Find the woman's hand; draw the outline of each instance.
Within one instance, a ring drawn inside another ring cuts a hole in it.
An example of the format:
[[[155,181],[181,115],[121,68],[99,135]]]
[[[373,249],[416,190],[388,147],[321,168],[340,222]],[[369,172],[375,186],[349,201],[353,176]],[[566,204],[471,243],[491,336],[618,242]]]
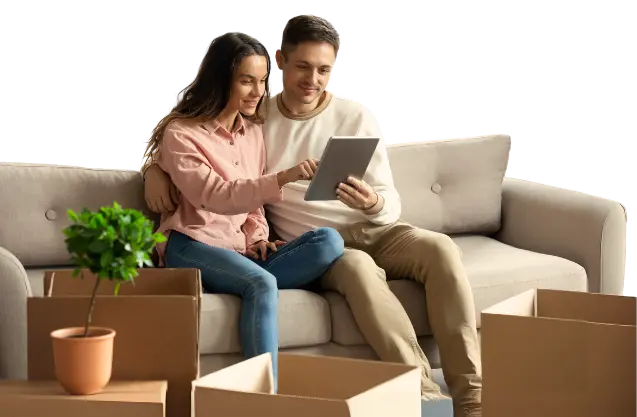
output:
[[[286,184],[291,182],[295,182],[301,180],[311,180],[315,174],[318,166],[319,161],[315,159],[307,159],[295,166],[286,170],[277,173],[277,180],[280,188],[281,187]]]
[[[261,240],[249,246],[246,250],[245,255],[255,260],[259,260],[259,255],[260,253],[261,260],[265,261],[269,250],[273,252],[277,252],[279,246],[283,246],[286,242],[278,240],[271,242]]]

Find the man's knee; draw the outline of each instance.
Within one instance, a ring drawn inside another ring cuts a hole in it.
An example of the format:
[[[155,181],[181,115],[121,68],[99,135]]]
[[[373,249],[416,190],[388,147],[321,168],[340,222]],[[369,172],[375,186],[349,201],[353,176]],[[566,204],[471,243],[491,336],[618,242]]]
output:
[[[415,253],[425,255],[420,258],[423,259],[427,259],[434,262],[444,262],[455,261],[457,258],[462,256],[460,248],[449,236],[445,234],[426,231],[421,231],[416,233],[417,239],[414,240],[413,244],[417,246]]]
[[[337,266],[340,272],[349,276],[356,277],[365,277],[371,275],[378,267],[372,257],[364,251],[353,249],[345,249],[343,254],[335,266]]]
[[[371,256],[362,251],[353,249],[346,248],[343,254],[332,266],[330,270],[323,279],[323,286],[337,291],[342,294],[351,293],[357,293],[363,291],[373,291],[378,285],[387,286],[384,270],[378,267]]]

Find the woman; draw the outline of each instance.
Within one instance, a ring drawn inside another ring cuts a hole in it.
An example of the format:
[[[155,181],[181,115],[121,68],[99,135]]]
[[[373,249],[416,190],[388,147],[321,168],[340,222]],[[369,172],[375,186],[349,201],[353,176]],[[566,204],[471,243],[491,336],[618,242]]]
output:
[[[241,33],[228,33],[213,40],[193,83],[187,87],[175,108],[155,128],[145,154],[168,173],[180,193],[178,206],[174,212],[162,217],[159,231],[168,235],[168,241],[158,247],[161,263],[170,268],[196,268],[201,270],[204,291],[241,296],[240,337],[244,356],[250,357],[267,352],[272,354],[275,388],[277,379],[278,328],[277,323],[278,289],[298,288],[320,277],[344,251],[342,237],[332,228],[322,228],[309,232],[290,242],[269,241],[269,230],[262,205],[282,199],[281,187],[289,182],[311,179],[316,169],[316,161],[308,160],[281,172],[265,175],[265,148],[260,124],[263,120],[262,108],[269,98],[268,78],[270,71],[269,55],[263,45],[253,38]]]

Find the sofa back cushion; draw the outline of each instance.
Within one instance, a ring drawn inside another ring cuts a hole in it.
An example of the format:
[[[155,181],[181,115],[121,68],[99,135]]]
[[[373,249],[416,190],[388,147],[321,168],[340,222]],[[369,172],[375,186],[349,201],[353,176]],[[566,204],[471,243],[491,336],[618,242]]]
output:
[[[158,217],[148,211],[144,199],[142,178],[139,172],[122,170],[106,170],[46,165],[7,163],[0,163],[0,245],[14,254],[26,267],[64,265],[70,265],[62,229],[70,224],[67,215],[68,208],[79,212],[85,207],[96,211],[100,206],[111,205],[116,201],[125,208],[134,208],[142,211],[158,225]]]
[[[511,143],[510,136],[504,135],[491,135],[470,138],[392,145],[388,146],[389,159],[396,186],[402,201],[402,219],[418,227],[447,234],[461,234],[466,233],[485,234],[497,231],[500,227],[502,182],[507,168]]]

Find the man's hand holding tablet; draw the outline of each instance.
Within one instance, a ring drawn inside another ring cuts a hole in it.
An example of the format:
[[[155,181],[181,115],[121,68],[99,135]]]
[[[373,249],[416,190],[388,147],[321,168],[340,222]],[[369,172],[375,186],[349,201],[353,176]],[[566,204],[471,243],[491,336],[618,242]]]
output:
[[[383,205],[379,200],[382,198],[373,190],[371,186],[364,181],[351,176],[349,176],[346,183],[340,182],[336,191],[337,199],[352,209],[361,210],[367,212]]]
[[[359,210],[372,210],[378,206],[382,208],[383,204],[379,204],[379,197],[363,179],[380,138],[376,137],[331,137],[325,148],[318,167],[305,195],[305,201],[320,201],[339,200],[351,208]]]

